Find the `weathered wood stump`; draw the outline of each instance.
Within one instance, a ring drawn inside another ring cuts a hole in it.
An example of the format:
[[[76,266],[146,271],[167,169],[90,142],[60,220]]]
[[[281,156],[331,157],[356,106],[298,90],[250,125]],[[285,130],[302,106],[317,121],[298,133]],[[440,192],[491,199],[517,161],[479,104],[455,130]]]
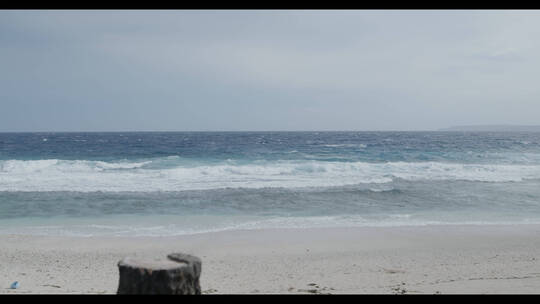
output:
[[[121,260],[118,264],[120,276],[117,294],[201,294],[199,279],[201,271],[201,260],[195,256],[179,253],[174,253],[167,256],[168,259],[154,260],[142,260],[128,257]]]

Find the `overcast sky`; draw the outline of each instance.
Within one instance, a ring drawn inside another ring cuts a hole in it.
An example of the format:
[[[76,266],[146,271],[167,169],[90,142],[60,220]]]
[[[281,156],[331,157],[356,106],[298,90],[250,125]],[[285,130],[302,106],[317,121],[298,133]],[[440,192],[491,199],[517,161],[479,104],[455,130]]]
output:
[[[455,125],[490,124],[540,124],[540,11],[230,11],[0,11],[0,131],[84,131],[309,130],[430,130]]]

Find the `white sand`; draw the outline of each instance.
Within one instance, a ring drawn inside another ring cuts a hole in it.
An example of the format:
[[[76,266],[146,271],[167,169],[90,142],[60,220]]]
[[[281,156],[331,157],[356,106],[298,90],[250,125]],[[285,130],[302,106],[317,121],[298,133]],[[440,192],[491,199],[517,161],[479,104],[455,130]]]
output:
[[[285,229],[222,232],[163,238],[107,238],[101,237],[83,238],[6,235],[0,236],[0,293],[115,293],[118,282],[117,262],[125,256],[144,257],[161,257],[176,251],[193,254],[203,259],[201,285],[204,293],[448,293],[540,293],[540,225],[518,225],[514,226],[443,226],[376,228]],[[20,282],[19,289],[9,289],[10,284],[16,280]]]

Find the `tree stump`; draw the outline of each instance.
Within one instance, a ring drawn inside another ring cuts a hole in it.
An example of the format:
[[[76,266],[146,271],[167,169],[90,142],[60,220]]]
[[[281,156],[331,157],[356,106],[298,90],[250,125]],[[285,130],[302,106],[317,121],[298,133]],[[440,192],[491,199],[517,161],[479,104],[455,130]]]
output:
[[[142,260],[128,257],[121,260],[118,264],[120,276],[117,294],[201,294],[199,279],[201,271],[201,260],[195,256],[179,253],[174,253],[167,256],[168,259],[154,260]]]

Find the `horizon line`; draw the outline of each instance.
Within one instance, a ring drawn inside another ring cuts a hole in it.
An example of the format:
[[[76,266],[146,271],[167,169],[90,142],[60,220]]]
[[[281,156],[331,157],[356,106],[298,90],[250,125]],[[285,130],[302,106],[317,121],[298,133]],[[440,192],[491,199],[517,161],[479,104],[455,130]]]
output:
[[[397,129],[391,130],[119,130],[97,131],[0,131],[0,134],[15,133],[191,133],[233,133],[252,132],[256,133],[271,132],[279,133],[277,132],[469,132],[505,132],[505,130],[454,130],[452,126],[447,128],[414,130],[401,130]],[[514,130],[506,130],[506,132],[517,132]]]
[[[365,130],[118,130],[96,131],[97,130],[89,131],[84,131],[80,130],[74,131],[0,131],[0,133],[103,133],[136,132],[165,132],[232,132],[296,132],[415,132],[438,131],[435,129],[407,130],[400,130],[396,129],[388,130],[367,129]]]

